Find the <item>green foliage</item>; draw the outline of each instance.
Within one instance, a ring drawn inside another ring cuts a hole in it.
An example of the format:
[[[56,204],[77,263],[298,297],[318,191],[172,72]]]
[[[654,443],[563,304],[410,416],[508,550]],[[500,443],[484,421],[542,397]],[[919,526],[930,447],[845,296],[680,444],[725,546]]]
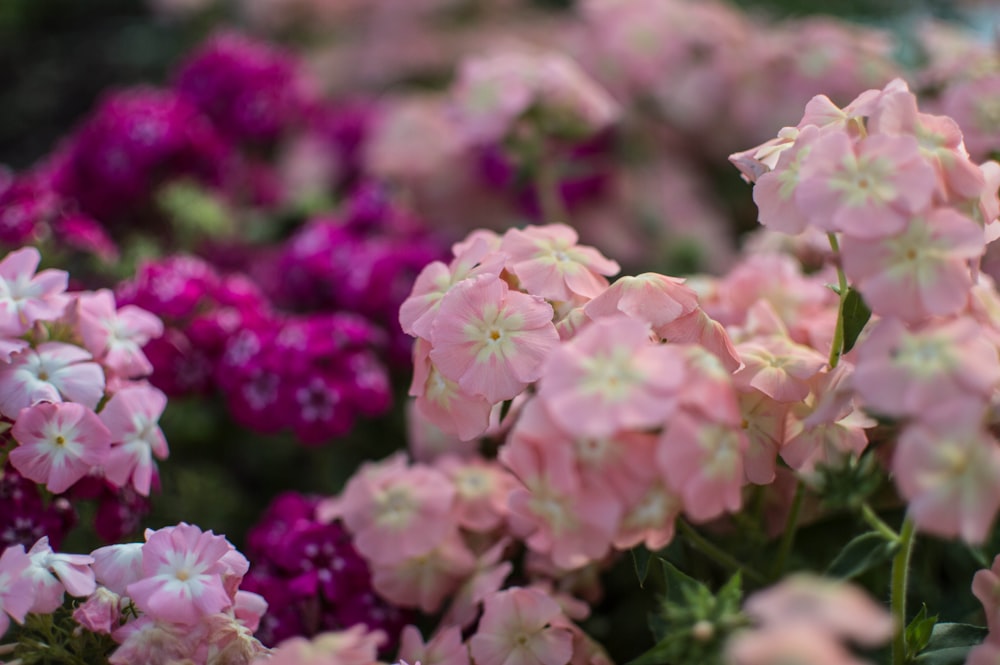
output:
[[[882,486],[885,476],[874,453],[870,451],[858,458],[850,457],[837,464],[818,466],[814,485],[822,500],[823,506],[829,510],[844,509],[854,511],[868,500]]]
[[[659,614],[650,617],[650,626],[658,643],[628,665],[710,665],[722,663],[722,650],[726,640],[733,631],[748,622],[739,609],[742,599],[741,575],[737,573],[715,595],[705,585],[684,573],[665,560],[660,559],[666,587]]]
[[[51,614],[29,614],[22,626],[17,626],[7,640],[13,639],[16,646],[13,654],[15,661],[23,665],[106,665],[108,657],[117,646],[110,636],[97,634],[82,629],[72,618],[72,611],[69,602]]]
[[[851,579],[861,575],[870,570],[888,563],[895,554],[899,547],[898,542],[890,542],[881,534],[877,532],[869,532],[852,539],[840,552],[825,572],[829,576],[844,579]]]
[[[844,300],[842,313],[844,330],[843,353],[849,352],[854,346],[860,334],[871,317],[871,312],[861,296],[854,288],[850,288]]]
[[[649,565],[652,559],[651,553],[644,546],[640,545],[630,550],[631,555],[634,567],[639,583],[640,588],[643,588],[649,572]]]
[[[913,662],[922,665],[960,665],[964,663],[969,650],[983,641],[988,633],[986,628],[967,624],[955,623],[939,623],[934,625],[929,639],[925,647]]]
[[[928,616],[927,604],[923,604],[919,612],[905,629],[905,641],[907,648],[906,658],[908,662],[915,659],[917,655],[927,647],[931,639],[934,628],[938,620],[938,615]]]

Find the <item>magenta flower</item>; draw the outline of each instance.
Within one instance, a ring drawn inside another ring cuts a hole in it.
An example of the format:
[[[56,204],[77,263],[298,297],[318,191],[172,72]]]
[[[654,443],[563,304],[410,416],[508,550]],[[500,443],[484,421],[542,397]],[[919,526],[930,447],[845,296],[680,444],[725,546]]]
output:
[[[511,399],[542,374],[542,364],[560,340],[554,325],[552,307],[542,299],[511,290],[504,281],[493,275],[482,275],[456,284],[443,298],[432,330],[430,358],[444,377],[454,381],[469,394],[484,396],[491,404]]]
[[[19,445],[10,454],[10,463],[25,477],[45,485],[53,493],[62,493],[83,477],[103,465],[108,457],[111,441],[111,434],[94,412],[80,404],[42,402],[21,411],[11,432]]]
[[[184,523],[172,527],[167,527],[148,534],[147,542],[142,545],[142,564],[143,578],[127,586],[127,594],[141,611],[154,618],[186,625],[193,625],[207,615],[219,612],[231,606],[233,601],[223,585],[223,574],[228,571],[224,559],[233,548],[225,538]]]

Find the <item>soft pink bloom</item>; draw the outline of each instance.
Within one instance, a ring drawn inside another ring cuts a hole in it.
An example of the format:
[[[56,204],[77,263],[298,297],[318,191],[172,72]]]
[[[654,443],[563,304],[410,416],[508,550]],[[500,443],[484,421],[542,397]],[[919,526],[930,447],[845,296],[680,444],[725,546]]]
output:
[[[753,191],[753,198],[759,209],[759,222],[772,230],[788,234],[798,234],[806,229],[808,222],[807,216],[797,205],[795,195],[799,185],[802,165],[810,153],[814,142],[819,135],[819,130],[814,126],[806,126],[796,137],[793,146],[781,152],[772,171],[761,174],[757,179]]]
[[[110,665],[133,665],[138,662],[148,665],[173,665],[191,656],[192,646],[189,641],[192,635],[190,627],[156,619],[149,616],[143,616],[133,621],[129,621],[112,632],[112,637],[120,645],[109,658]]]
[[[508,493],[516,483],[515,479],[497,463],[479,458],[464,460],[449,456],[436,460],[435,467],[446,475],[452,482],[455,488],[455,501],[451,517],[461,527],[472,531],[487,532],[501,525],[505,519],[507,497]]]
[[[777,626],[826,632],[839,638],[846,639],[867,647],[875,647],[888,641],[895,633],[895,624],[891,615],[860,588],[843,582],[830,580],[808,574],[797,574],[786,578],[775,586],[756,592],[747,599],[743,609],[749,616],[765,626]]]
[[[191,662],[209,665],[247,665],[253,661],[256,656],[271,653],[254,636],[250,629],[228,611],[207,616],[196,628],[192,635],[193,644],[190,655]]]
[[[558,334],[552,322],[553,308],[542,299],[511,290],[503,280],[491,275],[482,275],[456,284],[442,299],[432,330],[430,358],[443,376],[454,381],[470,394],[484,396],[491,404],[512,398],[541,376],[544,361],[559,342]]]
[[[987,623],[991,633],[996,637],[1000,628],[1000,555],[994,559],[991,569],[978,570],[973,579],[972,592],[982,604],[987,618]]]
[[[574,452],[569,440],[553,440],[550,435],[552,428],[539,400],[528,403],[509,440],[500,450],[499,459],[524,485],[511,492],[509,502],[511,529],[524,538],[527,545],[533,551],[549,555],[558,566],[569,569],[579,567],[605,556],[617,529],[621,514],[621,503],[607,486],[595,483],[583,484],[575,467]]]
[[[432,327],[443,297],[455,285],[466,279],[485,274],[499,276],[504,266],[506,256],[498,251],[501,239],[492,232],[480,231],[472,233],[463,243],[458,243],[453,247],[454,259],[448,266],[438,260],[425,266],[416,279],[409,297],[401,304],[399,318],[402,330],[409,335],[430,340]]]
[[[876,238],[845,236],[841,243],[841,252],[845,273],[873,311],[882,316],[895,316],[907,322],[914,323],[934,315],[941,316],[954,313],[965,307],[972,281],[967,261],[983,254],[984,242],[983,229],[972,220],[950,209],[936,208],[911,217],[899,233]]]
[[[747,443],[744,455],[744,470],[748,481],[762,485],[771,483],[775,478],[777,455],[786,440],[786,424],[789,404],[776,401],[760,391],[751,388],[739,393],[739,402],[742,418],[740,426]]]
[[[932,425],[911,424],[903,430],[893,457],[892,468],[896,484],[902,496],[908,501],[910,514],[921,531],[947,538],[960,537],[967,542],[980,543],[986,538],[1000,504],[1000,485],[995,481],[1000,475],[1000,448],[993,437],[980,429],[976,419],[969,422],[947,422]]]
[[[86,597],[93,593],[96,587],[94,573],[90,566],[94,560],[92,556],[54,553],[48,542],[48,537],[42,537],[28,552],[32,565],[25,571],[24,576],[31,580],[35,590],[35,599],[30,612],[46,614],[54,611],[63,604],[64,591],[75,597]]]
[[[95,559],[92,565],[97,582],[120,596],[126,595],[126,589],[128,585],[139,580],[143,577],[143,543],[126,543],[107,546],[96,549],[90,555]]]
[[[484,553],[479,556],[476,562],[474,571],[468,575],[457,591],[453,594],[447,610],[441,621],[441,626],[456,626],[463,630],[473,624],[478,617],[483,600],[501,589],[514,567],[510,561],[501,561],[510,545],[510,538],[503,538]]]
[[[604,257],[595,248],[577,245],[578,236],[575,230],[563,224],[553,224],[546,226],[528,226],[524,230],[510,229],[503,236],[501,251],[507,254],[506,267],[517,279],[526,292],[554,301],[570,301],[576,298],[592,299],[609,286],[605,276],[612,276],[621,269],[617,263]]]
[[[974,647],[968,652],[965,662],[966,665],[997,665],[1000,661],[1000,644],[988,640]]]
[[[629,549],[643,542],[651,551],[662,549],[673,539],[676,518],[682,509],[682,503],[678,492],[674,490],[658,467],[656,460],[658,441],[654,435],[642,435],[619,441],[619,454],[628,465],[628,472],[614,487],[623,501],[624,507],[618,530],[613,542],[614,547],[620,550]],[[595,472],[600,469],[595,465]]]
[[[418,629],[411,625],[404,627],[401,634],[398,658],[404,662],[425,665],[470,665],[468,650],[462,639],[461,628],[454,626],[445,627],[438,630],[425,644]]]
[[[825,231],[841,231],[850,236],[868,238],[898,233],[904,229],[910,216],[925,209],[930,202],[936,183],[935,171],[922,157],[916,139],[911,136],[873,135],[855,142],[844,132],[833,132],[817,138],[812,146],[807,159],[801,166],[800,180],[795,192],[796,204],[812,223]]]
[[[684,409],[677,412],[670,420],[661,437],[657,457],[658,464],[671,486],[679,492],[686,514],[694,521],[703,522],[717,517],[726,511],[735,512],[741,507],[741,491],[744,481],[744,458],[748,445],[746,437],[737,427],[713,421]]]
[[[734,374],[734,383],[740,391],[755,389],[780,402],[800,402],[810,393],[809,381],[827,364],[827,359],[816,351],[780,336],[769,336],[742,343],[737,346],[737,352],[745,365]]]
[[[89,631],[104,634],[110,634],[119,624],[121,620],[120,606],[122,597],[105,587],[99,586],[88,598],[73,611],[73,619]]]
[[[237,590],[234,600],[233,613],[236,618],[253,633],[257,631],[261,620],[268,608],[268,603],[264,597],[256,593],[243,590]]]
[[[378,661],[377,655],[378,647],[387,639],[382,631],[368,632],[368,628],[361,623],[343,631],[321,633],[310,640],[303,637],[294,637],[286,640],[277,645],[270,657],[261,657],[254,661],[252,665],[375,665]]]
[[[24,476],[39,483],[44,483],[51,492],[60,494],[89,473],[105,463],[110,452],[111,434],[92,411],[81,404],[41,402],[22,411],[12,429],[12,434],[19,445],[9,453],[10,463]]]
[[[404,455],[400,453],[379,462],[366,462],[349,481],[330,515],[340,516],[354,537],[354,543],[359,552],[369,560],[388,565],[427,554],[441,543],[455,526],[450,519],[456,490],[446,476],[438,470],[422,465],[408,466]]]
[[[673,411],[685,378],[683,356],[679,348],[655,343],[650,339],[648,325],[622,314],[597,320],[551,354],[544,367],[539,389],[539,398],[556,423],[568,433],[580,437],[606,436],[625,429],[649,429],[664,425]]]
[[[917,330],[907,330],[898,320],[882,319],[868,334],[857,349],[857,364],[851,381],[865,408],[875,413],[895,417],[921,417],[957,401],[975,400],[985,404],[993,394],[1000,380],[1000,362],[995,345],[984,335],[982,326],[969,317],[961,317],[950,321],[933,323]]]
[[[727,662],[733,665],[776,665],[786,663],[801,663],[811,665],[866,665],[866,662],[858,659],[838,641],[825,632],[812,629],[790,628],[776,626],[762,630],[741,632],[733,636],[728,643],[726,648]]]
[[[42,400],[53,402],[71,401],[80,403],[93,411],[105,393],[105,374],[98,364],[91,361],[91,354],[78,346],[56,342],[46,342],[15,356],[9,365],[0,367],[0,413],[11,419],[17,418],[20,410]]]
[[[184,523],[171,527],[166,527],[148,534],[147,540],[142,546],[142,563],[143,579],[129,584],[126,592],[140,610],[153,617],[186,625],[195,624],[204,616],[218,612],[232,605],[232,599],[223,586],[222,575],[226,570],[222,560],[231,551],[231,546],[225,538]]]
[[[107,367],[117,374],[127,377],[138,377],[152,374],[153,368],[141,348],[151,339],[163,335],[163,325],[159,318],[144,310],[130,304],[117,310],[114,296],[107,288],[94,292],[77,295],[77,306],[78,327],[86,348]]]
[[[432,614],[440,610],[445,600],[456,592],[462,583],[475,569],[475,557],[456,530],[452,530],[430,551],[401,560],[385,558],[370,560],[372,568],[372,585],[379,595],[396,606],[419,608],[423,613]],[[366,553],[359,546],[359,552]]]
[[[405,408],[406,416],[406,438],[410,454],[414,461],[428,463],[441,456],[450,454],[464,458],[468,458],[477,455],[479,441],[474,438],[464,441],[454,434],[448,433],[416,409],[415,400],[411,399],[407,403]]]
[[[471,655],[476,665],[566,665],[572,657],[572,636],[569,630],[551,625],[552,621],[562,614],[558,604],[539,591],[514,587],[498,593],[486,599],[483,614],[476,633],[469,641]]]
[[[57,319],[63,312],[68,300],[63,294],[68,284],[68,273],[61,270],[46,270],[35,274],[41,257],[37,249],[28,247],[10,253],[0,261],[0,330],[4,336],[17,336],[27,331],[36,320],[47,321]]]
[[[418,414],[445,433],[457,436],[460,441],[472,441],[488,430],[492,405],[485,397],[471,394],[461,388],[456,382],[445,377],[440,373],[430,358],[431,344],[424,339],[418,337],[413,349],[414,372],[409,394],[415,397],[415,409]]]
[[[130,482],[137,492],[144,496],[148,496],[155,465],[153,458],[165,459],[169,453],[164,436],[157,423],[166,406],[166,396],[158,389],[149,385],[139,384],[122,389],[111,398],[99,414],[100,419],[110,431],[112,446],[104,467],[105,477],[120,488]]]
[[[634,319],[649,324],[653,331],[662,337],[661,329],[698,309],[698,298],[696,293],[684,284],[684,280],[655,273],[645,273],[634,277],[623,276],[607,289],[585,305],[584,310],[591,319],[597,319],[623,313]]]
[[[34,585],[24,574],[31,565],[31,559],[25,552],[22,545],[6,547],[0,558],[0,638],[4,635],[9,627],[11,617],[19,623],[23,622],[34,601]]]

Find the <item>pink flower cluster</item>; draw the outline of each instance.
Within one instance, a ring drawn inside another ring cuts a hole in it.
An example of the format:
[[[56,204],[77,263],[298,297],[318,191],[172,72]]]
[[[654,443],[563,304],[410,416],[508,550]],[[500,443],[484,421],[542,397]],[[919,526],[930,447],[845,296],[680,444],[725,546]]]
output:
[[[271,646],[297,635],[312,636],[321,632],[339,630],[360,624],[387,637],[385,648],[394,648],[401,628],[408,619],[407,614],[382,600],[373,590],[368,565],[355,549],[350,535],[341,524],[320,522],[316,517],[317,500],[292,492],[277,496],[260,521],[248,532],[246,552],[253,566],[243,582],[243,588],[260,594],[268,602],[268,610],[261,620],[257,636],[264,644]]]
[[[860,665],[864,662],[857,659],[842,643],[847,642],[866,648],[873,648],[888,642],[897,629],[889,613],[869,597],[858,587],[805,574],[799,574],[785,579],[777,585],[751,595],[744,604],[744,610],[756,623],[754,629],[736,633],[727,644],[727,663],[734,665],[767,665],[783,662],[799,662],[817,665]]]
[[[961,131],[951,118],[919,112],[915,96],[898,79],[881,90],[866,91],[842,110],[822,95],[811,100],[798,127],[783,129],[778,138],[731,158],[755,184],[754,195],[763,225],[788,234],[817,230],[829,234],[842,270],[878,319],[859,343],[856,354],[840,372],[853,375],[843,383],[842,405],[854,397],[871,414],[897,419],[905,423],[891,464],[896,483],[920,529],[977,543],[984,539],[1000,505],[1000,494],[994,480],[1000,469],[1000,445],[983,425],[1000,378],[995,317],[988,314],[997,300],[990,281],[976,270],[987,243],[998,238],[1000,164],[974,165],[964,147]]]
[[[20,545],[7,548],[0,557],[0,636],[8,630],[10,618],[21,623],[28,613],[50,614],[63,604],[64,594],[83,599],[74,609],[73,618],[86,630],[110,635],[120,645],[109,657],[109,664],[177,662],[182,659],[208,664],[245,665],[267,650],[252,636],[267,606],[262,597],[238,588],[250,564],[225,538],[184,523],[145,533],[145,543],[132,543],[102,547],[87,555],[55,554],[44,537],[27,552]]]
[[[3,543],[42,535],[37,529],[53,525],[40,509],[37,492],[22,488],[19,478],[43,485],[50,494],[100,495],[102,485],[119,491],[126,488],[144,497],[150,493],[156,471],[155,458],[164,459],[169,450],[157,423],[166,405],[165,395],[142,379],[153,370],[141,347],[163,331],[160,320],[146,311],[132,305],[118,306],[110,291],[66,293],[68,274],[59,270],[36,271],[41,257],[36,249],[26,248],[8,254],[0,263],[0,412],[8,429],[0,452],[6,461],[3,483],[11,495],[10,510],[3,513],[11,532],[3,531]],[[113,539],[122,534],[111,525],[101,531]]]
[[[152,380],[171,396],[220,389],[233,416],[240,424],[263,433],[291,429],[302,442],[317,444],[348,432],[358,414],[373,415],[386,411],[391,398],[387,372],[375,352],[383,343],[384,334],[359,316],[346,313],[287,314],[276,310],[252,280],[238,273],[223,276],[202,260],[184,255],[142,265],[133,279],[119,286],[119,298],[159,314],[169,325],[165,335],[145,348],[157,369]]]
[[[985,613],[989,632],[984,642],[970,651],[966,661],[969,665],[987,665],[991,663],[995,663],[1000,656],[1000,557],[996,557],[990,569],[979,570],[973,578],[972,591],[976,598],[982,603]]]

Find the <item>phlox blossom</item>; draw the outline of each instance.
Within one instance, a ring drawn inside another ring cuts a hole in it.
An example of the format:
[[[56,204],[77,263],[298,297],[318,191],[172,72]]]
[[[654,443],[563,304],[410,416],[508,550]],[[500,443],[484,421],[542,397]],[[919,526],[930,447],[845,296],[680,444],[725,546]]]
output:
[[[110,452],[111,434],[95,413],[81,404],[41,402],[22,411],[12,429],[12,434],[19,445],[10,452],[10,463],[25,477],[45,485],[52,492],[58,494],[65,491],[82,478],[105,463]]]
[[[94,572],[89,566],[94,560],[92,556],[54,553],[49,545],[48,537],[42,537],[28,552],[32,565],[23,573],[32,582],[35,592],[35,599],[30,612],[46,614],[53,612],[62,605],[65,591],[76,597],[88,597],[95,591],[96,586]]]
[[[800,663],[812,665],[867,665],[866,661],[862,661],[851,654],[840,642],[824,632],[813,629],[787,628],[777,626],[755,631],[746,631],[738,633],[728,642],[726,651],[727,663],[734,665],[775,665],[779,663]]]
[[[738,344],[737,350],[745,365],[734,374],[734,382],[738,390],[747,391],[754,388],[778,402],[800,402],[810,393],[809,381],[827,364],[827,359],[813,349],[797,344],[783,336],[768,336]]]
[[[892,468],[897,486],[909,505],[909,513],[920,530],[943,537],[959,537],[970,543],[980,543],[986,538],[1000,505],[1000,486],[995,482],[1000,473],[1000,444],[989,434],[980,430],[976,421],[910,424],[902,431],[893,459]]]
[[[563,223],[544,226],[528,226],[524,230],[510,229],[504,235],[500,250],[507,255],[506,266],[528,293],[554,301],[571,301],[577,298],[593,298],[609,286],[604,276],[611,276],[621,269],[617,263],[604,257],[595,248],[577,245],[578,236],[575,230]]]
[[[982,604],[987,618],[987,624],[992,634],[996,635],[1000,627],[1000,555],[994,559],[991,569],[978,570],[973,579],[972,592]]]
[[[119,625],[121,618],[120,608],[121,604],[121,597],[106,587],[98,586],[94,592],[82,603],[73,610],[73,619],[89,631],[102,634],[109,634]]]
[[[622,315],[598,319],[550,355],[545,365],[539,388],[539,398],[558,425],[568,433],[580,437],[606,436],[625,429],[651,429],[663,425],[673,412],[684,378],[683,353],[676,347],[654,343],[651,339],[648,324]]]
[[[922,158],[916,138],[908,136],[872,135],[854,143],[845,132],[832,132],[816,139],[805,162],[801,165],[800,180],[795,192],[796,204],[812,224],[827,232],[841,231],[850,236],[868,238],[898,233],[905,228],[909,216],[926,208],[930,202],[936,183],[935,170]]]
[[[9,627],[11,617],[19,623],[23,622],[33,603],[34,595],[34,587],[30,579],[24,574],[31,565],[31,558],[25,553],[23,545],[6,547],[0,558],[0,638],[4,635]]]
[[[192,647],[190,640],[191,635],[189,627],[161,620],[148,616],[144,616],[128,622],[112,631],[112,637],[120,645],[109,657],[108,662],[112,665],[132,665],[136,663],[143,663],[147,665],[172,665],[176,663],[183,663],[191,655]]]
[[[41,257],[39,251],[31,246],[10,253],[0,261],[0,334],[15,337],[27,331],[34,322],[40,320],[53,320],[61,316],[68,300],[63,294],[68,285],[68,273],[61,270],[46,270],[35,274]]]
[[[806,126],[797,136],[792,147],[781,152],[773,170],[761,174],[757,180],[753,190],[753,198],[759,210],[759,222],[772,230],[788,234],[798,234],[803,232],[808,224],[808,219],[796,203],[795,194],[800,182],[802,165],[812,149],[812,144],[819,135],[819,130],[814,126]]]
[[[411,624],[402,629],[400,641],[399,658],[401,663],[420,663],[420,665],[470,665],[468,649],[463,642],[460,628],[456,626],[442,627],[425,644],[418,629]]]
[[[658,335],[662,328],[688,315],[698,309],[698,298],[696,292],[683,284],[684,280],[655,273],[646,273],[636,276],[624,276],[585,305],[584,310],[591,319],[596,319],[622,313],[636,320],[647,323]]]
[[[387,638],[382,631],[369,632],[366,626],[359,624],[343,631],[322,633],[310,639],[302,637],[293,637],[278,644],[271,655],[259,657],[251,665],[377,665],[377,649]]]
[[[148,533],[147,541],[142,545],[142,564],[143,578],[126,586],[127,594],[141,611],[155,618],[186,625],[196,624],[203,616],[219,612],[232,605],[232,599],[223,586],[222,574],[227,570],[222,559],[231,551],[231,546],[225,538],[184,523]]]
[[[449,533],[430,551],[401,560],[372,562],[372,585],[379,595],[397,606],[418,608],[426,614],[432,614],[440,610],[445,600],[456,592],[462,583],[475,570],[475,557],[465,544],[458,532],[453,530]]]
[[[413,359],[414,369],[409,394],[416,397],[414,406],[419,415],[439,428],[442,432],[455,435],[462,441],[469,441],[478,437],[488,429],[492,405],[485,397],[470,394],[464,390],[454,381],[444,377],[431,360],[430,355],[431,343],[419,337],[413,347]]]
[[[129,585],[143,578],[143,543],[125,543],[101,547],[90,553],[94,560],[92,566],[97,582],[120,596],[126,595],[126,590]]]
[[[136,377],[150,375],[154,368],[141,349],[151,339],[163,335],[163,325],[159,318],[140,308],[130,304],[117,310],[114,296],[107,288],[77,296],[77,315],[78,327],[86,348],[109,369],[124,377]]]
[[[169,453],[165,438],[157,423],[166,406],[166,396],[159,390],[149,385],[140,384],[127,387],[116,393],[98,415],[111,434],[112,446],[104,466],[105,475],[111,482],[120,487],[130,482],[137,492],[144,496],[148,496],[155,465],[152,458],[165,459]]]
[[[333,504],[329,516],[340,516],[353,535],[356,548],[366,559],[387,565],[427,554],[441,543],[454,526],[450,518],[455,497],[455,487],[442,472],[424,465],[408,466],[404,454],[398,454],[377,463],[366,463],[348,482],[342,494]]]
[[[454,381],[470,394],[483,396],[492,404],[515,397],[529,384],[541,376],[543,362],[560,341],[552,320],[553,308],[540,298],[511,290],[503,280],[491,275],[482,275],[457,284],[443,297],[432,329],[430,358],[443,376]]]
[[[473,661],[478,665],[567,665],[573,655],[572,634],[568,629],[552,625],[553,620],[562,614],[559,605],[540,591],[515,587],[497,593],[486,599],[483,614],[476,633],[468,640]]]
[[[857,363],[852,382],[857,393],[866,408],[876,413],[889,416],[925,418],[934,411],[963,400],[974,400],[985,405],[1000,382],[1000,363],[995,345],[983,334],[983,327],[968,316],[949,321],[933,323],[917,330],[909,330],[895,319],[882,319],[857,348]]]
[[[937,208],[912,216],[900,232],[876,238],[845,236],[841,244],[841,252],[844,270],[873,312],[882,316],[895,316],[909,323],[916,323],[933,315],[942,316],[958,312],[966,305],[972,280],[967,261],[979,257],[984,251],[984,230],[972,220],[948,208]]]
[[[105,376],[100,366],[92,361],[91,354],[78,346],[57,342],[47,342],[38,345],[37,349],[28,349],[14,356],[10,364],[0,368],[0,413],[11,419],[16,419],[21,409],[43,400],[53,402],[71,401],[79,403],[92,410],[96,408],[105,392]]]

